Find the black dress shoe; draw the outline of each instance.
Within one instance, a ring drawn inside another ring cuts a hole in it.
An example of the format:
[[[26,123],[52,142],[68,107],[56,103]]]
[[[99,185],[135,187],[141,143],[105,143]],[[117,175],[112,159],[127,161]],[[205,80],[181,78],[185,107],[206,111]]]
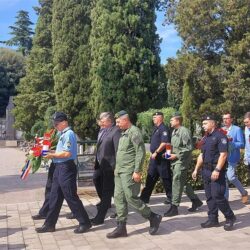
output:
[[[74,233],[79,234],[83,233],[88,231],[92,226],[91,224],[88,225],[84,224],[80,224],[74,231]]]
[[[236,217],[234,215],[233,217],[229,219],[230,218],[227,218],[225,223],[224,226],[224,230],[227,231],[231,231],[233,228],[234,222],[236,221]]]
[[[95,226],[104,224],[104,220],[99,220],[95,218],[92,218],[91,220],[90,218],[91,224]]]
[[[43,216],[39,214],[32,216],[33,221],[34,220],[37,220],[46,219],[46,216]]]
[[[55,227],[54,226],[50,226],[44,225],[42,227],[38,228],[35,229],[37,233],[40,233],[53,232],[55,231]]]
[[[164,214],[165,217],[172,217],[178,215],[178,207],[175,205],[171,205],[170,209],[165,213]]]
[[[66,218],[69,219],[76,219],[75,215],[72,213],[70,213],[66,215]]]
[[[207,222],[201,223],[201,227],[204,228],[219,227],[220,225],[218,221],[214,221],[208,220],[206,221]]]

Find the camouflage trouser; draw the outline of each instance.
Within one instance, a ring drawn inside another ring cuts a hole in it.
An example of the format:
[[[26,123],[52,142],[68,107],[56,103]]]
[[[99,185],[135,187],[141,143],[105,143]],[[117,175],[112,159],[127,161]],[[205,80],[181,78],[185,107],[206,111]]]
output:
[[[183,191],[186,193],[190,200],[196,199],[198,198],[197,195],[195,195],[193,190],[190,184],[187,183],[187,176],[188,170],[184,168],[183,168],[182,164],[176,164],[172,166],[173,179],[172,182],[172,204],[176,206],[180,206],[178,205],[180,204]]]
[[[117,221],[121,221],[125,222],[127,218],[128,210],[128,205],[135,209],[138,212],[145,218],[148,219],[150,216],[151,211],[149,207],[143,202],[142,202],[138,196],[140,191],[140,183],[136,183],[132,178],[132,174],[130,173],[123,173],[116,175],[115,176],[115,185],[114,200],[116,208],[117,216]]]

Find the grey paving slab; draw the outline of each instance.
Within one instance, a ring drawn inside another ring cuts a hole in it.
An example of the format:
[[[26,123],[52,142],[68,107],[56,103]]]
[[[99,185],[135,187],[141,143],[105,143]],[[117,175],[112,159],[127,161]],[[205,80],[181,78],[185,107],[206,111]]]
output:
[[[44,194],[43,195],[46,178],[46,173],[43,169],[37,174],[31,175],[27,181],[23,182],[19,179],[20,167],[24,160],[24,153],[16,149],[0,148],[0,242],[0,250],[17,249],[33,250],[40,249],[63,249],[101,250],[130,249],[155,249],[193,250],[204,249],[209,250],[238,249],[245,250],[250,249],[250,205],[243,205],[240,200],[240,196],[238,191],[234,189],[230,189],[230,204],[237,217],[237,221],[234,230],[230,232],[225,232],[223,228],[224,219],[221,213],[219,218],[221,226],[217,228],[201,229],[200,223],[206,220],[207,216],[207,208],[205,204],[205,200],[204,191],[197,191],[198,195],[202,198],[204,204],[198,212],[194,213],[188,213],[187,208],[191,205],[189,200],[184,196],[180,207],[178,216],[171,218],[164,217],[157,235],[153,236],[149,235],[148,230],[149,223],[132,210],[130,210],[127,223],[127,227],[129,236],[127,238],[107,239],[106,234],[114,229],[116,223],[114,219],[106,218],[105,224],[91,228],[89,232],[81,235],[77,235],[72,232],[78,224],[76,220],[66,220],[65,215],[70,211],[66,203],[64,203],[61,212],[57,225],[57,229],[55,233],[37,234],[35,228],[42,225],[43,221],[33,221],[31,216],[36,214],[42,205]],[[93,190],[81,190],[82,195],[80,196],[91,218],[96,212],[95,205],[98,201],[97,197],[93,194]],[[163,204],[164,198],[163,194],[152,196],[150,205],[153,211],[162,214],[170,207]],[[114,208],[111,208],[107,216],[114,212]],[[250,194],[250,188],[248,190]]]

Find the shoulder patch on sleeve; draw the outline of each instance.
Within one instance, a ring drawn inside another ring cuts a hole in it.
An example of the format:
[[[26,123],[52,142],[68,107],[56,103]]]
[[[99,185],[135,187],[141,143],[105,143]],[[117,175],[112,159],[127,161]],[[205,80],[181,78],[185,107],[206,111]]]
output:
[[[69,148],[71,147],[71,142],[69,140],[66,145],[68,149]]]
[[[225,138],[221,138],[221,143],[223,144],[227,144],[227,139]]]
[[[163,133],[163,136],[167,136],[168,134],[165,130]]]
[[[132,141],[136,144],[138,145],[139,144],[142,142],[141,137],[138,135],[133,135],[132,137]]]

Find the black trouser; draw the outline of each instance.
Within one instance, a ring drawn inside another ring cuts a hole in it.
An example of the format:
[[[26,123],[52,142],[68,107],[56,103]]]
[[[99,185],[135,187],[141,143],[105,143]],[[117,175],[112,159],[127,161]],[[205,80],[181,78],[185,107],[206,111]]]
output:
[[[103,221],[104,220],[108,210],[111,206],[111,201],[112,197],[114,194],[114,172],[111,170],[106,170],[100,169],[99,174],[100,172],[100,177],[102,190],[101,191],[101,200],[99,205],[97,209],[98,209],[97,215],[95,216],[95,220],[99,221]]]
[[[202,175],[203,179],[205,192],[207,200],[208,210],[208,217],[210,221],[218,221],[218,210],[219,210],[224,214],[225,218],[231,219],[234,215],[234,214],[229,205],[228,200],[224,197],[226,185],[225,175],[225,171],[220,172],[218,180],[214,181],[211,180],[211,175],[213,170],[203,167],[202,171]]]
[[[67,202],[71,210],[80,224],[84,224],[89,225],[90,221],[87,213],[82,203],[77,194],[76,178],[77,174],[77,169],[74,161],[71,160],[63,163],[56,163],[56,165],[53,177],[53,182],[49,202],[49,211],[45,220],[45,224],[49,226],[55,226],[56,222],[57,222],[64,198]]]
[[[55,164],[53,163],[51,163],[48,172],[48,176],[45,189],[45,199],[43,205],[39,211],[39,214],[42,216],[46,217],[49,210],[49,202],[51,190],[52,186],[54,170],[55,170]]]
[[[155,160],[151,159],[144,189],[143,189],[140,197],[144,202],[148,203],[151,195],[155,186],[155,185],[159,179],[160,176],[166,193],[166,195],[170,200],[172,197],[172,177],[170,165],[166,160],[162,160],[159,165]]]
[[[95,169],[93,176],[93,183],[94,183],[97,194],[101,201],[102,195],[103,186],[102,175],[100,168],[97,169]]]

